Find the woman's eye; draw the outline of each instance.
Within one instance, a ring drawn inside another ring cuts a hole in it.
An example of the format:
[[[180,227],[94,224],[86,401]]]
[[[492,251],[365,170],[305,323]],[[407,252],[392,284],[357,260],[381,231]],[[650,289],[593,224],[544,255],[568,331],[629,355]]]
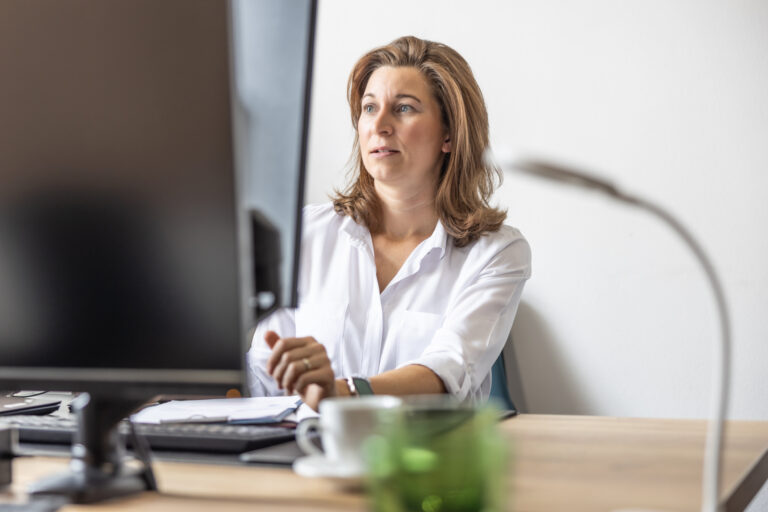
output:
[[[374,106],[370,104],[368,104],[363,106],[363,112],[368,113],[372,113],[374,110]]]
[[[403,104],[405,105],[399,105],[396,110],[397,112],[402,113],[414,111],[412,106]]]

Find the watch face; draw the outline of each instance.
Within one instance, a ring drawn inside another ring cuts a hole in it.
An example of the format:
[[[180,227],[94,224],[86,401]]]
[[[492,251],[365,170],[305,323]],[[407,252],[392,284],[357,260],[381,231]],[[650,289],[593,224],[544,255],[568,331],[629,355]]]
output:
[[[352,379],[354,383],[355,387],[357,391],[360,396],[373,395],[374,393],[372,389],[368,380],[363,378],[353,377]]]

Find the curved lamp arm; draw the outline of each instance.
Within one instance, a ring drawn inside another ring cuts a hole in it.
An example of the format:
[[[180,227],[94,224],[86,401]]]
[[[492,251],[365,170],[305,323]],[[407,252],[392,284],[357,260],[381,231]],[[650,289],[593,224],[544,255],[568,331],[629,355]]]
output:
[[[599,191],[617,200],[640,208],[651,213],[662,220],[678,234],[694,254],[704,270],[716,301],[720,322],[720,343],[715,348],[715,354],[720,363],[715,365],[713,387],[714,393],[705,449],[702,491],[702,512],[716,512],[721,510],[719,499],[722,465],[722,451],[724,436],[724,419],[726,414],[729,396],[730,340],[730,323],[727,305],[720,281],[712,264],[703,249],[678,220],[661,207],[645,199],[625,193],[609,182],[583,171],[564,167],[558,164],[536,160],[521,159],[502,163],[503,168],[521,172],[543,178]]]

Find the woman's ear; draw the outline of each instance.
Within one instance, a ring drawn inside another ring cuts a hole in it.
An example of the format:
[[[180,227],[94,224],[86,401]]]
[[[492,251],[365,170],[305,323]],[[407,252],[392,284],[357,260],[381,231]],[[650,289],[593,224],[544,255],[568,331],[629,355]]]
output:
[[[450,153],[451,151],[451,141],[450,136],[446,136],[442,145],[441,149],[443,153]]]

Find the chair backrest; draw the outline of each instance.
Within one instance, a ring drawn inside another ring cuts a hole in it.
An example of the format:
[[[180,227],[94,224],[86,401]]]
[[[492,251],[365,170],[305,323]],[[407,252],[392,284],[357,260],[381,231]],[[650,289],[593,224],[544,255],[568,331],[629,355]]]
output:
[[[506,369],[503,353],[499,355],[492,368],[492,381],[489,400],[493,400],[501,407],[505,408],[510,411],[515,411],[517,410],[511,398],[509,393]]]

